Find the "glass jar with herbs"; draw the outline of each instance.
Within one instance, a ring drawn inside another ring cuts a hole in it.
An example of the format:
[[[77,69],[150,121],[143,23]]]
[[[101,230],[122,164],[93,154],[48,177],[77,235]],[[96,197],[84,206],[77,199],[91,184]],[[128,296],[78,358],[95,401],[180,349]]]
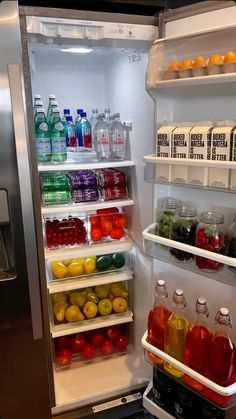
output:
[[[198,222],[197,215],[197,209],[193,207],[188,206],[184,206],[179,209],[178,213],[174,217],[171,226],[171,232],[170,236],[171,240],[173,240],[189,245],[193,246],[195,242],[195,234]],[[191,253],[174,248],[170,248],[170,254],[176,261],[181,262],[190,262],[194,257],[192,253]]]

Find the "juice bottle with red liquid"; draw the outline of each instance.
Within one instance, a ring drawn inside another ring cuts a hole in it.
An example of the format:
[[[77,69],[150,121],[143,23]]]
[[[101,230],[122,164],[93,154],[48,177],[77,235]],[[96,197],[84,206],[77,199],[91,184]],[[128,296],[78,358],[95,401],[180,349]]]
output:
[[[156,295],[154,304],[152,308],[149,313],[148,320],[148,337],[147,339],[149,343],[161,350],[164,351],[164,346],[166,329],[168,320],[171,314],[169,306],[168,297],[168,293],[166,288],[165,281],[160,278],[157,282],[155,291]],[[158,364],[163,364],[163,360],[151,353],[149,355],[152,360],[153,360]]]
[[[232,326],[231,317],[227,308],[220,308],[216,316],[217,329],[211,340],[209,354],[209,379],[221,386],[226,387],[234,383],[236,372],[236,349],[230,334],[230,329]],[[223,406],[227,405],[232,396],[224,396],[220,395],[206,387],[205,388],[204,393],[210,400],[219,405]]]
[[[212,335],[208,327],[207,320],[209,314],[206,301],[203,297],[199,297],[196,302],[196,309],[197,317],[196,321],[190,329],[187,334],[185,346],[184,360],[186,365],[202,375],[207,376],[208,367],[209,361],[209,352]],[[185,374],[184,377],[184,381],[190,386],[198,390],[198,391],[202,391],[204,387],[201,383],[196,380]]]

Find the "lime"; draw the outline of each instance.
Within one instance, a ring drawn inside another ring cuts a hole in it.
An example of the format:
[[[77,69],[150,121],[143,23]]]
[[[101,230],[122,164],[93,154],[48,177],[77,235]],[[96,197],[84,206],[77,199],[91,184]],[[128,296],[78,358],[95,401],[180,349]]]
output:
[[[112,263],[116,268],[120,268],[124,266],[125,264],[125,257],[123,253],[114,253],[112,257]]]
[[[108,270],[111,267],[112,263],[112,259],[110,255],[103,255],[105,256],[100,256],[97,260],[96,264],[97,268],[98,269],[102,271]]]

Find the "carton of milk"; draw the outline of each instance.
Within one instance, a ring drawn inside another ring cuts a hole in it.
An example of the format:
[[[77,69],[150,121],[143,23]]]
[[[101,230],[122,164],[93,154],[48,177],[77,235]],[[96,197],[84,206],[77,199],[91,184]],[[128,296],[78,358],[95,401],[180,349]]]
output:
[[[173,130],[176,128],[177,124],[175,123],[169,123],[171,124],[161,126],[157,131],[156,140],[156,156],[159,157],[166,158],[171,157],[171,138]],[[156,173],[156,179],[163,182],[171,182],[171,165],[169,164],[161,164],[157,166]]]
[[[233,121],[218,121],[212,131],[211,156],[211,160],[224,161],[230,161],[231,159],[232,149],[233,131],[235,127],[236,123]],[[214,187],[225,188],[229,188],[229,169],[219,168],[209,168],[209,186]]]
[[[191,129],[193,128],[193,123],[185,122],[181,122],[173,132],[172,135],[171,150],[171,154],[172,158],[183,159],[188,158],[189,154],[189,142]],[[188,166],[183,164],[184,165],[178,165],[172,164],[172,182],[177,183],[188,183]]]
[[[236,169],[231,169],[230,172],[230,189],[235,190],[236,190]],[[235,164],[236,165],[236,128],[233,133],[232,150],[232,154],[231,159]]]
[[[201,160],[205,160],[210,159],[211,151],[211,134],[213,127],[213,121],[202,121],[195,124],[190,133],[189,154],[189,159]],[[188,167],[188,183],[198,186],[208,186],[208,168],[204,167],[192,165]]]

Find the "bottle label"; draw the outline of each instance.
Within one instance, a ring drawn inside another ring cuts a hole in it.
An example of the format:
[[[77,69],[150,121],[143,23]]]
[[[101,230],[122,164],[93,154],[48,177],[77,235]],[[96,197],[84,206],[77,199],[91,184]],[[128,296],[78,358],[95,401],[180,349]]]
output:
[[[39,128],[40,130],[45,132],[48,131],[48,126],[46,122],[42,122],[39,126]]]
[[[54,154],[61,153],[59,154],[66,153],[66,142],[65,137],[60,137],[62,138],[52,138],[52,153]]]
[[[67,127],[66,130],[66,146],[68,147],[75,148],[76,146],[76,135],[74,127]]]
[[[47,155],[51,154],[51,143],[50,138],[42,138],[40,139],[36,139],[37,150],[37,154],[40,155]]]
[[[112,135],[112,151],[115,153],[119,152],[123,152],[124,150],[124,137],[118,132],[117,132]]]
[[[57,122],[54,127],[56,130],[60,131],[64,130],[64,127],[62,123],[61,122]]]
[[[101,132],[97,134],[97,151],[100,153],[108,154],[109,152],[109,136],[108,132]]]

